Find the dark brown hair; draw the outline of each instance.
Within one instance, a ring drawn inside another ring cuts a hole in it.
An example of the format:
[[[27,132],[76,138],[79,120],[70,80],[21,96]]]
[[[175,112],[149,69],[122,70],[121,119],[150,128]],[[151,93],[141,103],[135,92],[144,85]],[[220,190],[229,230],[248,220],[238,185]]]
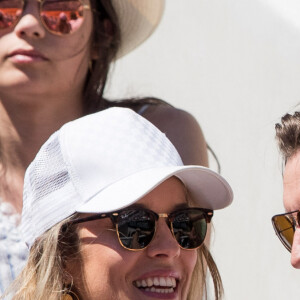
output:
[[[91,4],[93,17],[93,27],[91,49],[93,56],[90,64],[83,95],[84,114],[92,113],[106,108],[105,100],[103,98],[103,94],[109,70],[111,64],[116,58],[116,56],[121,44],[121,33],[117,15],[111,3],[111,0],[90,0]]]
[[[275,126],[276,133],[276,137],[280,151],[285,161],[296,153],[300,148],[300,112],[295,112],[293,115],[289,114],[284,115],[281,119],[281,123],[277,123]]]
[[[136,111],[144,104],[155,105],[171,105],[161,100],[153,97],[125,99],[114,101],[110,101],[104,98],[103,95],[107,79],[111,64],[115,61],[122,42],[121,31],[117,14],[110,0],[90,0],[92,9],[93,19],[93,28],[91,50],[93,57],[90,63],[89,70],[87,75],[85,87],[83,93],[83,102],[84,114],[92,113],[114,106],[125,107],[129,107]]]

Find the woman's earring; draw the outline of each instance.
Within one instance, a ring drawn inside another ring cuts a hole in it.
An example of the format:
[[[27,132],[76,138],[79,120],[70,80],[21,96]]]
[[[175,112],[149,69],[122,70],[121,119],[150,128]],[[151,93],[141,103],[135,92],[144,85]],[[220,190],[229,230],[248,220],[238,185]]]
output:
[[[93,62],[94,61],[90,60],[88,65],[88,69],[91,74],[93,70]]]
[[[73,298],[70,294],[64,293],[62,296],[61,300],[73,300]]]
[[[64,292],[61,298],[61,300],[79,300],[79,298],[75,293],[71,291],[66,291],[68,292]]]

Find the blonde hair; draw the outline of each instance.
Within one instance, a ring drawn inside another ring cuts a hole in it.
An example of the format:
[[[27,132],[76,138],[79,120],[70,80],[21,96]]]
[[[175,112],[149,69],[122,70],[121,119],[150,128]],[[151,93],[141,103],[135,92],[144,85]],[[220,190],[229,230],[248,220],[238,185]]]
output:
[[[76,226],[70,226],[65,229],[67,230],[62,230],[64,224],[68,222],[71,218],[68,218],[54,226],[42,235],[32,246],[27,263],[23,270],[6,292],[0,299],[5,299],[5,297],[12,295],[12,300],[60,300],[65,290],[64,283],[70,275],[66,272],[65,267],[67,260],[78,258],[79,242]]]
[[[60,300],[64,292],[71,290],[73,285],[66,287],[63,282],[72,282],[72,276],[66,272],[66,262],[77,260],[80,269],[82,266],[82,261],[80,257],[80,243],[76,226],[63,226],[78,215],[75,215],[59,223],[54,226],[40,237],[31,248],[28,261],[24,269],[8,290],[0,299],[5,299],[6,296],[13,295],[13,300]],[[212,277],[216,300],[220,300],[223,292],[222,282],[216,265],[207,247],[203,244],[197,251],[197,261],[192,275],[192,279],[190,289],[188,296],[188,300],[193,300],[200,299],[203,295],[207,300],[207,292],[206,273],[207,267]]]
[[[215,300],[221,300],[223,296],[224,292],[221,277],[216,264],[209,250],[204,243],[197,251],[197,261],[192,275],[192,279],[189,293],[188,300],[203,299],[208,299],[207,274],[207,267],[212,278],[214,289]],[[190,192],[187,188],[183,182],[178,178],[181,183],[183,184],[185,191],[187,202],[190,206],[198,206],[197,202],[193,198]]]
[[[191,284],[189,293],[188,300],[203,299],[208,299],[207,275],[206,273],[207,267],[212,278],[213,283],[214,287],[215,300],[220,300],[223,295],[223,287],[221,277],[215,262],[208,249],[204,243],[197,251],[197,260],[196,265],[193,272]]]

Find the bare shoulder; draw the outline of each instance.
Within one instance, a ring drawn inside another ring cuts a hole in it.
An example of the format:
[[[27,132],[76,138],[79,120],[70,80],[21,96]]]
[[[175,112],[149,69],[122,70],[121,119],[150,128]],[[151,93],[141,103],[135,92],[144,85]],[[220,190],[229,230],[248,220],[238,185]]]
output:
[[[183,110],[167,105],[151,105],[145,112],[143,116],[164,132],[174,145],[178,151],[185,165],[186,164],[190,164],[208,166],[207,148],[204,136],[199,124],[195,118],[189,113]]]

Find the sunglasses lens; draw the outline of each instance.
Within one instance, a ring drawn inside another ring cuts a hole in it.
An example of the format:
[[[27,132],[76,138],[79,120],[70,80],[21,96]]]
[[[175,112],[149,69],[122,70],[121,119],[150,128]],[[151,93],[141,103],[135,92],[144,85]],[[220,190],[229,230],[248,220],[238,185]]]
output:
[[[199,247],[204,241],[206,235],[207,229],[207,223],[205,214],[201,211],[197,210],[183,210],[172,215],[172,224],[174,235],[177,241],[182,248],[187,249],[194,249]]]
[[[145,248],[151,241],[154,235],[155,229],[155,215],[147,211],[143,210],[128,210],[120,213],[118,217],[118,231],[119,239],[122,244],[125,248],[130,249],[136,250]]]
[[[54,33],[63,35],[64,34],[69,34],[75,31],[80,27],[83,22],[84,7],[81,1],[75,0],[64,0],[60,1],[54,0],[47,0],[41,3],[41,17],[44,23],[49,30]]]
[[[0,30],[9,28],[15,25],[22,13],[23,6],[23,2],[18,0],[0,0]]]
[[[291,250],[293,241],[294,233],[294,226],[292,222],[289,218],[290,217],[283,215],[279,215],[281,216],[275,216],[273,217],[273,221],[274,227],[277,233],[277,234],[282,242],[286,247],[289,251]]]

